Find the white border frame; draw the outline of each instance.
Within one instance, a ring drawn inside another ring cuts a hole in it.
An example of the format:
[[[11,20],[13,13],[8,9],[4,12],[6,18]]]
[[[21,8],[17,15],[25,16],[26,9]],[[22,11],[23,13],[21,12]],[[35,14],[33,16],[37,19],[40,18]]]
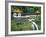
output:
[[[11,34],[9,35],[14,34],[21,34],[32,33],[39,33],[43,32],[43,5],[41,4],[32,4],[20,3],[8,3],[8,34]],[[41,30],[37,30],[36,32],[36,30],[28,31],[12,31],[11,33],[11,5],[23,6],[34,6],[41,7]]]

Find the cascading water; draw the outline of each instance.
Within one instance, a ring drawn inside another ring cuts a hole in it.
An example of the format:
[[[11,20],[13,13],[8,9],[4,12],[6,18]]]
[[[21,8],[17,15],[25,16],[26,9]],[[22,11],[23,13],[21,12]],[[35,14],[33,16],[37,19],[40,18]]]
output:
[[[38,27],[36,23],[31,20],[35,20],[33,19],[28,19],[30,23],[31,21],[32,23],[33,31],[35,28],[35,26],[38,31]]]
[[[34,30],[34,25],[38,31],[38,27],[36,23],[34,22],[32,22],[33,28]]]

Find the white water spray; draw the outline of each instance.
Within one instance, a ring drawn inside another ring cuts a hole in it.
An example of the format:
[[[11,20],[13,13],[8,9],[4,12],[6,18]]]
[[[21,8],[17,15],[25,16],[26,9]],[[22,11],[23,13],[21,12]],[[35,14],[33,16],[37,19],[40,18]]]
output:
[[[38,27],[36,23],[32,21],[36,19],[28,19],[29,21],[32,22],[33,31],[35,28],[36,27],[36,29],[38,30]],[[36,26],[34,27],[34,26]]]

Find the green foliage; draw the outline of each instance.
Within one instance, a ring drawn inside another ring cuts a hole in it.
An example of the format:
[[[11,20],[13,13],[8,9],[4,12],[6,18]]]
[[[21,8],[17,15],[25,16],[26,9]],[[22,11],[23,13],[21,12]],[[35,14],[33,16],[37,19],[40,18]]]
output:
[[[37,10],[40,12],[41,12],[41,7],[29,6],[11,6],[11,11],[12,13],[15,9],[19,9],[24,12],[23,13],[27,12],[26,13],[28,12],[29,13],[34,13],[34,15]]]
[[[35,21],[38,26],[39,30],[41,29],[41,16],[36,16],[36,17]]]
[[[32,24],[31,26],[32,23],[28,21],[25,21],[25,20],[21,22],[16,22],[16,20],[14,19],[12,20],[11,21],[11,31],[16,31],[27,30],[32,30]]]
[[[32,30],[32,22],[29,22],[28,19],[21,19],[17,20],[17,18],[15,18],[11,20],[11,31],[19,31],[28,30]],[[37,17],[32,16],[33,19],[35,19],[34,22],[38,25],[39,31],[41,28],[41,16],[35,16]],[[31,17],[30,16],[30,18],[31,18]]]

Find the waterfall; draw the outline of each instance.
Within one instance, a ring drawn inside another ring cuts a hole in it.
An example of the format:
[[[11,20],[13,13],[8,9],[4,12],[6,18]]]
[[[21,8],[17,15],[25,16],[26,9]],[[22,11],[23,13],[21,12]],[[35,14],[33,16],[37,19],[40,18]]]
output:
[[[28,19],[30,23],[31,21],[32,23],[32,27],[34,31],[35,28],[35,26],[38,31],[38,27],[36,23],[32,21],[36,19]]]
[[[35,22],[32,22],[32,27],[33,27],[33,30],[36,27],[36,29],[38,30],[38,27],[37,24]],[[34,27],[34,26],[36,26]]]

